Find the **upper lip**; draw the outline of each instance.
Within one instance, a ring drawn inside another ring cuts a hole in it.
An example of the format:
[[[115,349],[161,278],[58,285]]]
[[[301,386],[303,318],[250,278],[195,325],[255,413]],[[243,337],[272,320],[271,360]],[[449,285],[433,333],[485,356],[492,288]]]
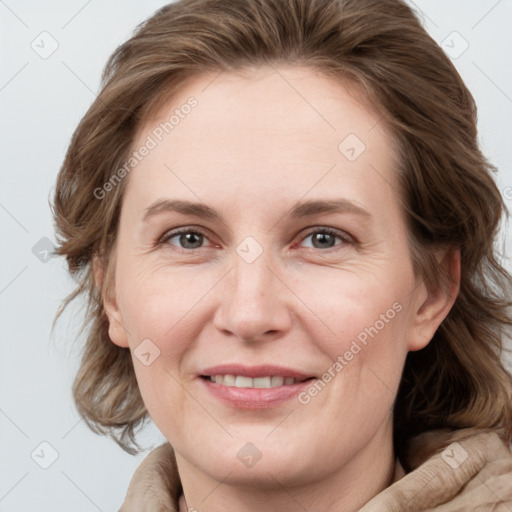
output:
[[[266,365],[250,366],[235,364],[224,364],[206,368],[200,372],[200,376],[230,375],[243,376],[254,378],[272,376],[290,377],[299,380],[304,380],[313,377],[302,372],[288,368],[272,365]]]

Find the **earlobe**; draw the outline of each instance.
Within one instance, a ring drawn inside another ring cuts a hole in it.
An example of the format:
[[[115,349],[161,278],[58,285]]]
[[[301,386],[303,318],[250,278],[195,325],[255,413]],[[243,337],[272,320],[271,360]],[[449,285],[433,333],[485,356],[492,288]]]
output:
[[[115,299],[115,283],[113,283],[113,275],[110,280],[105,278],[105,270],[99,256],[95,255],[92,262],[95,284],[100,293],[102,299],[103,307],[107,316],[109,337],[113,343],[123,348],[128,348],[129,344],[127,334],[122,322],[121,314]]]
[[[460,261],[460,249],[445,252],[439,257],[438,264],[446,268],[446,286],[440,286],[434,290],[428,291],[424,283],[421,284],[421,291],[417,295],[418,300],[415,306],[414,317],[411,336],[409,338],[408,347],[409,351],[415,351],[423,349],[430,342],[439,326],[449,313],[457,297],[459,291],[460,283],[461,262]]]

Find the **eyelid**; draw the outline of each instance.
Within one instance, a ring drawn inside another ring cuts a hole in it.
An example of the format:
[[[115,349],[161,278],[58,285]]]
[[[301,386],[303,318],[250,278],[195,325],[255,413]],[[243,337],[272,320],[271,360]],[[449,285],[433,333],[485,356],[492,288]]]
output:
[[[181,234],[193,232],[194,233],[201,234],[205,239],[209,240],[209,235],[204,229],[192,226],[184,226],[184,227],[172,229],[165,232],[157,241],[157,245],[165,244],[171,239]],[[179,251],[180,249],[189,252],[193,249],[185,249],[175,246]],[[199,248],[205,248],[204,246]]]
[[[311,228],[307,228],[308,230],[303,236],[301,240],[303,240],[308,237],[315,233],[326,233],[340,238],[343,242],[355,244],[357,241],[354,237],[345,231],[340,229],[323,226],[316,226]]]

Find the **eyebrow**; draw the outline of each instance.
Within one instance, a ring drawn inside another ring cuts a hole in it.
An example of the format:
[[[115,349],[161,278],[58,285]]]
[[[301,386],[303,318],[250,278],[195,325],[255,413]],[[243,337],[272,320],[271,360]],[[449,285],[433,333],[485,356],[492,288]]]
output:
[[[288,213],[283,217],[288,219],[295,218],[301,218],[328,213],[348,213],[356,215],[369,220],[372,216],[368,211],[348,200],[344,199],[334,199],[332,200],[320,200],[300,201],[294,204]],[[171,200],[166,199],[156,201],[146,209],[142,220],[146,222],[152,217],[164,213],[174,212],[186,215],[191,215],[202,218],[224,222],[223,216],[215,210],[202,203],[180,200]]]

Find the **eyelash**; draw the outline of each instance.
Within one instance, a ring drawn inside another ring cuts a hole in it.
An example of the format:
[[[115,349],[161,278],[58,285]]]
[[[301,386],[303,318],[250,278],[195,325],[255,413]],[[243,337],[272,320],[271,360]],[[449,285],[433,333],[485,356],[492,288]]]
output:
[[[330,235],[336,237],[341,240],[341,244],[337,244],[324,250],[311,247],[306,248],[325,252],[329,252],[337,249],[336,248],[345,244],[355,245],[357,242],[352,236],[345,232],[326,227],[315,227],[306,233],[301,240],[301,242],[312,235],[319,233]],[[172,239],[182,234],[191,233],[202,235],[204,238],[208,239],[208,235],[200,229],[194,228],[182,228],[166,233],[158,240],[157,246],[172,245],[173,248],[184,253],[189,253],[195,250],[207,248],[208,247],[200,247],[193,249],[186,249],[167,243]]]

